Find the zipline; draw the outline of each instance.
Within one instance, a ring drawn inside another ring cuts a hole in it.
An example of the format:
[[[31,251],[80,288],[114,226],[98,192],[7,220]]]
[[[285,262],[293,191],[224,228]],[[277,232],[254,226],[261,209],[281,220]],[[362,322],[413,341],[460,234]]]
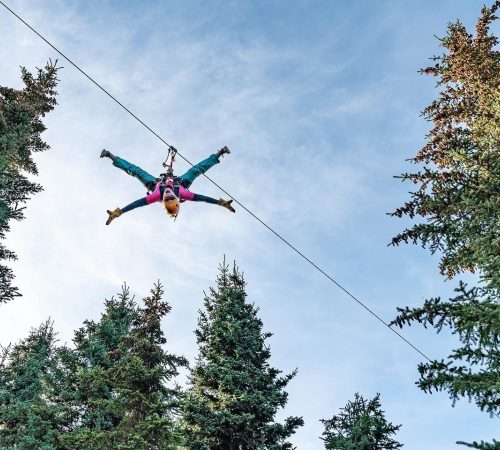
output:
[[[412,343],[401,334],[393,328],[377,314],[351,293],[315,263],[261,219],[212,179],[205,174],[203,174],[211,183],[228,196],[236,203],[284,243],[323,275],[352,299],[355,301],[369,313],[428,361],[432,362],[430,358],[427,356]],[[17,14],[12,10],[1,0],[0,4],[46,43],[95,85],[149,131],[168,147],[169,151],[175,151],[177,155],[190,165],[195,166],[191,162],[142,120],[125,106],[83,70]]]

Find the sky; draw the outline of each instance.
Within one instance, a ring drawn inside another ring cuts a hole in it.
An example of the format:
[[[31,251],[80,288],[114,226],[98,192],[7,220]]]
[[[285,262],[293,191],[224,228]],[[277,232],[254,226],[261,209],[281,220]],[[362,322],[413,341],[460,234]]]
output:
[[[407,161],[423,146],[430,125],[419,114],[437,95],[434,79],[417,74],[440,49],[436,36],[444,36],[447,23],[459,19],[472,31],[483,2],[473,0],[413,1],[382,0],[210,1],[115,1],[9,0],[5,2],[191,161],[197,162],[227,144],[232,152],[207,174],[389,323],[396,315],[396,307],[420,305],[426,297],[451,295],[459,280],[445,281],[436,268],[440,258],[416,246],[390,247],[386,244],[410,222],[387,215],[409,198],[409,187],[393,177],[412,168]],[[248,299],[255,304],[271,338],[272,365],[288,373],[298,367],[298,374],[288,386],[289,402],[279,417],[302,415],[306,423],[290,440],[301,450],[322,449],[320,420],[332,417],[358,392],[371,399],[378,391],[388,420],[403,425],[395,438],[408,450],[458,448],[454,442],[498,438],[498,423],[465,399],[452,406],[446,393],[423,394],[415,384],[422,357],[292,251],[240,207],[234,215],[215,205],[184,203],[176,223],[166,217],[160,205],[154,205],[127,213],[106,227],[106,211],[145,196],[143,186],[98,156],[103,147],[157,175],[166,156],[166,146],[115,104],[7,11],[0,7],[0,85],[22,88],[19,66],[42,67],[49,58],[60,60],[58,107],[46,117],[44,138],[52,149],[35,157],[44,191],[29,201],[25,221],[13,224],[6,243],[20,258],[13,266],[23,297],[0,307],[0,345],[18,341],[50,316],[62,342],[71,345],[72,334],[87,319],[99,320],[104,300],[119,292],[124,282],[140,300],[160,279],[173,310],[163,323],[169,350],[194,361],[197,351],[194,333],[204,294],[214,283],[221,260],[235,261],[246,277]],[[457,343],[457,337],[413,326],[401,332],[430,358],[443,359]],[[226,196],[207,180],[199,178],[191,190],[217,198]],[[179,159],[174,168],[179,175],[190,166]]]

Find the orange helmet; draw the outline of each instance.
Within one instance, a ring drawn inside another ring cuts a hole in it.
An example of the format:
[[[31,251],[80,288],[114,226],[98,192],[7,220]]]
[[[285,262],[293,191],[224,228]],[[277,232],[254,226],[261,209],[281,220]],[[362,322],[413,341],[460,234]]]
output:
[[[175,199],[171,199],[163,201],[163,205],[168,215],[175,218],[178,214],[179,213],[180,203],[178,199],[174,198]]]
[[[168,215],[174,218],[176,218],[179,212],[180,205],[180,201],[179,197],[175,194],[173,178],[167,178],[164,189],[163,194],[163,205]]]

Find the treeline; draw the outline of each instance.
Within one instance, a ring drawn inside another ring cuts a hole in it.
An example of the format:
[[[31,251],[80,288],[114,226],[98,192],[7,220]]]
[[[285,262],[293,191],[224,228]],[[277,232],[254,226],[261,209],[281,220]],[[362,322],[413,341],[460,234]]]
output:
[[[256,308],[246,301],[245,282],[236,268],[230,270],[223,263],[216,285],[206,298],[196,332],[199,351],[195,365],[189,368],[185,358],[168,353],[160,321],[170,310],[159,284],[141,304],[132,299],[127,288],[105,303],[105,311],[98,322],[87,321],[75,333],[71,346],[59,345],[51,321],[46,322],[19,343],[3,349],[0,361],[0,449],[137,449],[272,450],[293,448],[288,440],[303,423],[301,417],[289,417],[281,423],[275,420],[277,412],[287,404],[286,387],[296,372],[284,375],[269,364],[270,352]],[[439,95],[422,114],[433,125],[425,145],[412,161],[421,168],[399,177],[415,186],[408,202],[391,214],[417,221],[393,239],[392,244],[416,243],[441,256],[439,268],[445,278],[458,280],[454,298],[430,298],[417,308],[401,307],[392,325],[402,327],[418,323],[439,333],[445,327],[458,337],[459,345],[444,359],[419,364],[418,386],[425,392],[446,391],[453,402],[466,398],[491,417],[500,417],[500,57],[498,38],[489,31],[500,5],[498,0],[490,7],[484,7],[473,35],[459,22],[449,24],[447,36],[439,40],[445,51],[421,72],[436,77]],[[21,220],[25,201],[42,188],[24,175],[37,173],[31,154],[49,148],[39,137],[44,128],[41,118],[55,106],[56,66],[50,63],[34,77],[23,69],[24,90],[0,88],[0,239],[4,239],[11,219]],[[369,400],[356,393],[354,399],[324,424],[324,448],[335,450],[376,450],[401,448],[394,436],[400,426],[386,421],[378,394]],[[12,285],[13,273],[6,265],[0,265],[0,304],[20,295]],[[461,443],[475,449],[500,450],[500,441]],[[189,371],[189,384],[182,390],[175,382],[181,368]],[[0,244],[0,262],[15,258],[15,254]],[[477,282],[467,284],[459,278],[462,273],[478,273]]]
[[[75,332],[71,346],[58,344],[52,321],[47,321],[16,345],[3,349],[0,362],[0,448],[4,450],[18,449],[73,450],[226,449],[293,449],[287,439],[304,423],[301,417],[287,417],[282,424],[276,421],[276,413],[287,404],[286,386],[297,373],[284,374],[270,365],[270,347],[265,343],[272,333],[265,332],[256,308],[246,300],[245,281],[235,266],[232,270],[222,263],[216,285],[205,298],[195,334],[199,349],[196,363],[190,369],[186,358],[168,352],[161,321],[171,311],[160,284],[155,285],[150,294],[139,305],[125,286],[119,295],[105,302],[105,310],[98,322],[88,320]],[[349,404],[339,416],[325,421],[324,439],[328,448],[344,448],[350,442],[363,442],[371,448],[398,448],[402,445],[390,438],[399,427],[386,422],[377,397],[369,402],[357,394],[354,402]],[[175,382],[181,368],[190,370],[187,388],[183,389]],[[350,432],[349,440],[342,435]]]
[[[200,314],[196,336],[199,348],[196,364],[190,370],[188,387],[184,391],[175,382],[180,369],[189,367],[186,359],[165,350],[166,338],[160,323],[171,308],[163,298],[163,288],[158,283],[140,305],[132,298],[126,286],[116,298],[105,301],[105,310],[98,322],[87,321],[74,333],[73,346],[58,345],[53,325],[49,320],[33,331],[24,341],[4,350],[0,375],[0,448],[5,449],[169,449],[188,448],[193,449],[292,448],[287,439],[304,422],[298,417],[289,417],[282,423],[275,422],[275,415],[287,402],[286,386],[296,373],[283,375],[269,364],[270,350],[265,341],[271,334],[263,332],[256,308],[245,301],[244,280],[237,270],[222,266],[216,286],[205,299],[205,309]]]

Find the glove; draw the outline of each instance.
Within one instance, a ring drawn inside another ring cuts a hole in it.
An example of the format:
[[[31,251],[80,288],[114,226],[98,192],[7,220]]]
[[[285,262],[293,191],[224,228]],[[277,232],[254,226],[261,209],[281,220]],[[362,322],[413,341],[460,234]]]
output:
[[[221,198],[221,199],[218,200],[218,205],[225,207],[225,208],[234,213],[235,213],[235,209],[233,208],[231,204],[233,200],[225,200]]]
[[[117,208],[113,211],[107,210],[107,212],[109,216],[106,222],[106,225],[109,225],[114,219],[119,217],[120,215],[121,217],[122,212],[120,208]]]

